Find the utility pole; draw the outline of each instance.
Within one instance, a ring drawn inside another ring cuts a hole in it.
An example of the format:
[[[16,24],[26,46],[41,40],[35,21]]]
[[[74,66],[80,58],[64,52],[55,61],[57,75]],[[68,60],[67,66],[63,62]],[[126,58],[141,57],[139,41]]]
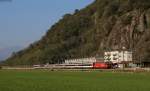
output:
[[[124,57],[125,47],[121,48],[123,49],[123,70],[125,67],[125,61]]]
[[[83,59],[81,59],[82,61],[82,72],[83,70]]]

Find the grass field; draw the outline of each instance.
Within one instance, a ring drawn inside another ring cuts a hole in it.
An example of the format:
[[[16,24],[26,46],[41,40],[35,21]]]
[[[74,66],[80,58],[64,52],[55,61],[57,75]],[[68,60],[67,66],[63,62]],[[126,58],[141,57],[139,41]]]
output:
[[[67,72],[53,71],[53,72],[46,70],[0,70],[0,91],[149,91],[150,89],[150,73],[121,73],[103,72]]]

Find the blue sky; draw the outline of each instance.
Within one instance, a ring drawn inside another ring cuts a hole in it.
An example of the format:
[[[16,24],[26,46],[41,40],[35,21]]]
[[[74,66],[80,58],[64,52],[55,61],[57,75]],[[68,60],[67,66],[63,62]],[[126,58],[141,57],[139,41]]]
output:
[[[66,13],[71,13],[76,9],[80,9],[86,6],[95,0],[12,0],[12,2],[0,2],[0,49],[2,48],[14,46],[20,46],[25,47],[29,45],[31,43],[40,39],[50,27],[52,25],[56,22]]]

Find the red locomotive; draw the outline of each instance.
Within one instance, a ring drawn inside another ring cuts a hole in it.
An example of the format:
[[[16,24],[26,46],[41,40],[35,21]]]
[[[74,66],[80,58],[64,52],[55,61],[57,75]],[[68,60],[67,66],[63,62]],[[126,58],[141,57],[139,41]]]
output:
[[[93,69],[107,69],[111,68],[111,65],[107,63],[101,62],[95,62],[97,63],[93,63]]]

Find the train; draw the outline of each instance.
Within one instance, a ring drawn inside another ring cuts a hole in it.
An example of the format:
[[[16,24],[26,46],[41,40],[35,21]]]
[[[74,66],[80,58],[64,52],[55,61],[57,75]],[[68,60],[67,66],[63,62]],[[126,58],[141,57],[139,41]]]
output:
[[[106,63],[105,63],[95,62],[97,63],[93,63],[93,69],[107,69],[111,68],[111,65]]]
[[[48,65],[40,68],[47,68],[60,69],[109,69],[114,68],[114,64],[102,62],[95,62],[92,64],[58,64]],[[35,68],[39,68],[41,67],[37,67]]]
[[[41,68],[59,69],[109,69],[118,68],[118,65],[110,62],[98,61],[100,60],[96,61],[84,62],[75,62],[77,61],[68,62],[60,64],[52,64],[40,65],[36,65],[32,66],[36,69]]]

